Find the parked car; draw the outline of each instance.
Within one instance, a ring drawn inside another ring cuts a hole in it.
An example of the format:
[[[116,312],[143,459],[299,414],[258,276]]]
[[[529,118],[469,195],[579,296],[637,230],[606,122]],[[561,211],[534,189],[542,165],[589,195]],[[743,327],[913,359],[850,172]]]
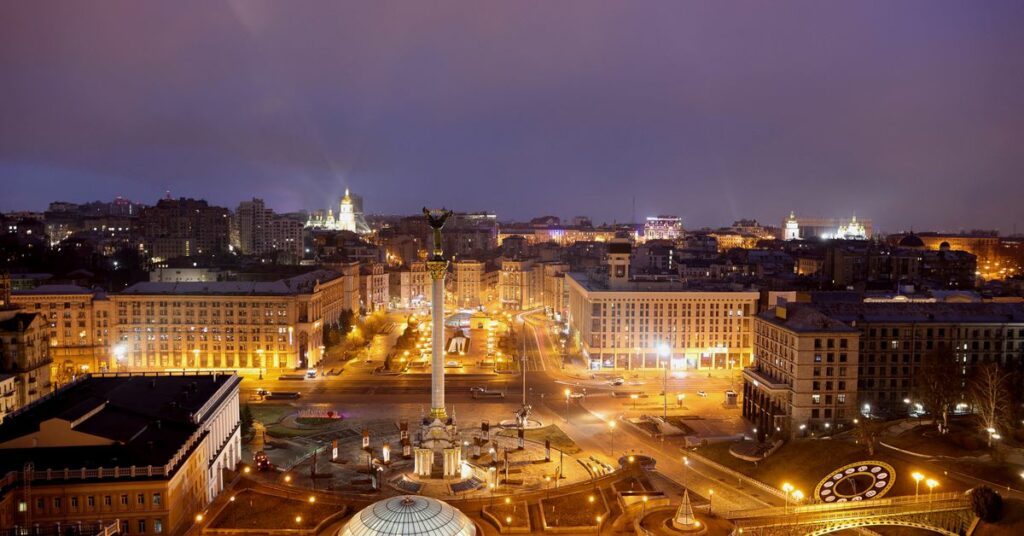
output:
[[[702,390],[698,390],[696,394],[700,397],[706,398],[708,396],[706,391]]]
[[[609,385],[614,386],[620,386],[624,385],[625,381],[625,379],[621,377],[615,377],[617,378],[612,378],[608,383]]]

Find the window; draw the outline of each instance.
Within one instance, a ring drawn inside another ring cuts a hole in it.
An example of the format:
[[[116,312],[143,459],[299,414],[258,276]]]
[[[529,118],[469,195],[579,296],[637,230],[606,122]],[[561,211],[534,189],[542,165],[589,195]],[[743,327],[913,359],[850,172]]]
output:
[[[812,403],[815,404],[819,404],[820,402],[820,395],[818,394],[813,394],[811,398],[812,398]]]
[[[86,500],[87,505],[90,509],[95,507],[95,500],[94,496],[87,496],[87,502]]]
[[[61,508],[62,504],[62,502],[61,498],[57,497],[53,499],[53,508],[55,512],[59,512]]]
[[[18,512],[26,512],[27,510],[27,503],[24,501],[19,501],[18,504]]]
[[[123,493],[120,497],[120,503],[123,507],[128,505],[128,495]]]
[[[77,511],[79,504],[78,497],[74,496],[69,499],[69,501],[71,509]]]
[[[110,495],[106,495],[105,497],[104,495],[104,506],[111,506],[112,502],[111,497]]]
[[[847,394],[843,393],[837,395],[837,403],[840,404],[844,404],[846,401],[846,395]]]
[[[161,493],[154,493],[152,499],[152,504],[156,506],[162,505],[161,504],[162,500]]]
[[[161,534],[163,532],[162,529],[162,520],[158,519],[155,519],[153,523],[153,532],[157,534]]]
[[[137,523],[138,528],[137,532],[141,534],[146,532],[146,522],[144,519],[140,519]]]
[[[141,506],[145,506],[145,495],[142,493],[138,493],[137,496],[137,504]]]

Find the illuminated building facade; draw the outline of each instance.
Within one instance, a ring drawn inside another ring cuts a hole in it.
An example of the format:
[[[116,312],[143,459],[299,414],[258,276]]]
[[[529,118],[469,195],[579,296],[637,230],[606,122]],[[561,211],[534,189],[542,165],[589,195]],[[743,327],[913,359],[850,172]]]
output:
[[[868,219],[859,219],[854,216],[849,220],[843,219],[797,216],[791,212],[789,216],[782,221],[783,235],[785,240],[842,239],[870,239],[873,235],[873,222]]]
[[[371,231],[365,220],[362,209],[362,198],[352,195],[346,187],[345,194],[339,203],[339,211],[336,219],[332,208],[325,212],[321,211],[315,211],[311,213],[305,225],[305,228],[321,230],[345,231],[361,234],[367,234]]]
[[[589,360],[592,368],[623,369],[669,367],[674,370],[742,367],[750,363],[752,354],[751,325],[759,297],[757,291],[729,291],[665,281],[639,281],[630,278],[628,244],[621,248],[609,247],[608,272],[604,276],[574,272],[564,275],[568,293],[567,318],[572,338]]]
[[[483,300],[483,281],[485,266],[484,262],[463,259],[452,262],[453,276],[451,283],[455,290],[450,295],[452,301],[457,308],[474,308],[480,306]]]
[[[45,339],[53,362],[53,380],[63,384],[75,375],[101,370],[106,364],[110,349],[110,331],[113,326],[112,308],[104,293],[73,285],[43,285],[35,288],[15,291],[11,301],[23,311],[39,314],[43,318]]]
[[[108,365],[111,369],[152,370],[199,368],[265,370],[316,367],[323,355],[323,326],[337,322],[343,310],[352,308],[352,301],[346,301],[345,296],[354,291],[356,305],[358,301],[358,281],[331,270],[319,270],[291,278],[266,282],[138,283],[111,297],[116,329],[111,330],[113,340],[113,361]]]
[[[644,227],[644,240],[677,240],[683,237],[683,230],[681,218],[674,216],[666,216],[661,215],[653,217],[647,217]]]

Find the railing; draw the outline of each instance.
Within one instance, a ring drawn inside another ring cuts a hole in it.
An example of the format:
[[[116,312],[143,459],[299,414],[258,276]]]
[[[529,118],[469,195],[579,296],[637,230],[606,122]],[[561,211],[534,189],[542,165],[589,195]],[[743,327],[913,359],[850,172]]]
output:
[[[891,507],[911,505],[924,505],[935,504],[948,501],[956,501],[965,505],[967,500],[963,493],[955,492],[946,492],[930,495],[906,496],[858,501],[850,501],[842,503],[818,503],[806,505],[794,505],[787,507],[776,507],[742,510],[732,510],[724,516],[731,519],[738,519],[758,517],[767,517],[779,515],[792,515],[809,513],[856,510],[866,508]]]
[[[961,497],[934,501],[920,501],[886,506],[873,504],[875,501],[858,501],[860,508],[835,509],[829,510],[825,509],[800,512],[783,513],[777,509],[772,514],[764,516],[735,519],[735,523],[739,527],[785,526],[827,523],[835,521],[850,521],[862,519],[874,519],[893,516],[935,513],[964,509],[968,508],[967,500]]]
[[[120,521],[116,518],[112,523],[104,527],[96,536],[112,536],[120,533]]]

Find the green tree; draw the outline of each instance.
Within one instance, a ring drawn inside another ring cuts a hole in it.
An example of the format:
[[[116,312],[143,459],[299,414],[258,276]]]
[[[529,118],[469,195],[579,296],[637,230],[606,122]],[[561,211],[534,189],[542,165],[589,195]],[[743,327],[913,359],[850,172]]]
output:
[[[997,492],[990,487],[986,486],[980,486],[970,491],[970,498],[972,509],[975,515],[983,521],[991,523],[1001,519],[1003,503],[1002,498]]]
[[[254,418],[249,405],[245,404],[241,406],[240,415],[240,422],[242,435],[247,437],[252,435],[253,430]]]
[[[881,435],[885,428],[886,424],[883,420],[864,417],[859,421],[855,430],[858,441],[866,447],[869,456],[874,456],[877,439]]]

